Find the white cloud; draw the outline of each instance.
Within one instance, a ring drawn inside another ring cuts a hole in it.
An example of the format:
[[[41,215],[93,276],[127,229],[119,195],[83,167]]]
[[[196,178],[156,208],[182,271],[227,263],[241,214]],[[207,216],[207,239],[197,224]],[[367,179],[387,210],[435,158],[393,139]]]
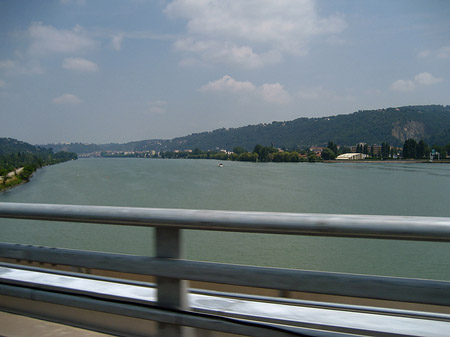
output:
[[[267,64],[276,63],[281,60],[281,53],[273,50],[258,54],[249,46],[240,46],[234,43],[228,42],[221,43],[217,41],[207,40],[196,40],[192,38],[178,39],[174,45],[175,49],[186,52],[198,55],[202,61],[217,63],[225,63],[239,65],[248,68],[257,68]],[[182,64],[187,64],[198,63],[196,62],[191,62],[197,59],[190,57],[187,63],[186,59],[182,61]]]
[[[6,87],[7,83],[6,85],[6,82],[0,79],[0,88],[2,88]]]
[[[55,104],[77,104],[81,103],[81,100],[76,96],[72,94],[64,94],[60,96],[53,99],[52,102]]]
[[[446,59],[450,58],[450,46],[444,46],[440,48],[435,50],[424,50],[420,52],[419,51],[418,57],[422,58],[433,57],[440,59]]]
[[[418,85],[426,85],[426,86],[441,82],[442,82],[442,79],[440,78],[433,77],[430,73],[426,72],[421,72],[423,73],[420,73],[414,77],[414,82]]]
[[[121,46],[124,38],[124,34],[122,33],[120,33],[120,34],[112,36],[112,45],[115,50],[119,51],[121,50]]]
[[[187,36],[177,40],[175,44],[176,49],[190,55],[195,55],[204,61],[237,64],[247,67],[260,67],[270,63],[279,62],[284,54],[302,55],[307,53],[310,40],[315,37],[322,35],[330,36],[341,32],[346,26],[344,20],[338,16],[323,18],[319,17],[315,7],[315,0],[285,0],[281,1],[265,0],[228,1],[222,0],[199,1],[193,0],[174,0],[166,8],[166,12],[170,17],[187,19]]]
[[[282,85],[278,83],[273,83],[275,84],[265,84],[261,86],[261,89],[264,100],[268,102],[284,104],[289,102],[290,101],[290,97],[288,93],[287,93]]]
[[[290,97],[288,93],[281,84],[277,83],[270,84],[266,83],[259,87],[248,81],[243,82],[237,81],[227,74],[220,79],[208,83],[200,88],[200,91],[205,92],[226,92],[241,95],[253,94],[258,97],[258,96],[266,102],[284,104],[290,102]]]
[[[415,90],[419,87],[432,85],[443,81],[443,79],[434,77],[429,72],[423,72],[416,75],[413,80],[398,80],[392,83],[390,87],[391,90],[405,92],[410,92]]]
[[[90,72],[94,72],[98,71],[98,67],[95,63],[85,59],[81,58],[66,58],[63,63],[62,67],[69,70],[81,71]]]
[[[0,69],[11,73],[32,75],[45,73],[40,62],[42,57],[54,54],[81,53],[92,49],[96,46],[96,42],[88,36],[81,26],[76,26],[71,30],[60,30],[52,26],[47,26],[39,22],[32,23],[27,32],[30,42],[26,53],[16,50],[15,53],[15,58],[7,60],[0,60]],[[69,58],[64,61],[63,67],[67,69],[90,71],[96,71],[98,67],[93,63],[86,60]]]
[[[415,90],[416,86],[416,84],[411,80],[397,80],[391,84],[391,90],[404,92],[411,91]]]
[[[55,53],[71,53],[80,52],[94,48],[96,44],[95,41],[88,37],[80,26],[76,26],[71,30],[60,30],[52,26],[46,26],[39,22],[31,25],[28,32],[31,39],[31,44],[29,48],[30,55],[38,56]]]
[[[224,75],[221,79],[214,81],[210,82],[202,87],[200,90],[203,91],[216,91],[235,92],[239,92],[241,93],[247,91],[253,91],[257,89],[252,83],[247,81],[245,82],[241,82],[234,80],[230,75]]]

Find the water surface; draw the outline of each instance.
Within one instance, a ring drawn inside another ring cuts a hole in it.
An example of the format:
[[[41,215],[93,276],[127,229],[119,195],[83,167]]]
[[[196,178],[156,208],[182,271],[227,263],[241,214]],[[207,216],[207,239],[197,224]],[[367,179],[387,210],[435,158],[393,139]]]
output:
[[[219,168],[215,160],[106,159],[81,159],[38,170],[31,182],[1,194],[0,202],[25,202],[143,207],[315,213],[366,214],[434,216],[450,217],[450,166],[443,164],[357,163],[260,163],[224,162],[224,168]],[[190,259],[318,270],[441,279],[450,280],[450,244],[360,239],[326,238],[276,235],[185,231],[185,253]],[[59,223],[3,219],[0,223],[0,241],[147,255],[153,255],[152,229],[102,225]]]

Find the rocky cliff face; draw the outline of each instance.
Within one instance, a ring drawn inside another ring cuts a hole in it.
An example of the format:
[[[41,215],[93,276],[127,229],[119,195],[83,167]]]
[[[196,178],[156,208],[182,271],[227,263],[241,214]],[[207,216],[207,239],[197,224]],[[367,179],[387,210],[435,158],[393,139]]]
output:
[[[396,122],[392,123],[392,135],[398,139],[402,142],[406,140],[411,138],[417,140],[423,139],[426,136],[425,131],[425,127],[423,123],[415,121],[409,121],[401,123],[400,120]]]

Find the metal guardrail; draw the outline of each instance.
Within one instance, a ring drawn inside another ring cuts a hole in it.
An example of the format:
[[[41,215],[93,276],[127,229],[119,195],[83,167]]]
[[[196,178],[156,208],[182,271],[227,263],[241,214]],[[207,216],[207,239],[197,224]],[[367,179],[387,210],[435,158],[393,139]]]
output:
[[[6,203],[0,203],[0,217],[41,220],[110,224],[167,228],[262,233],[303,235],[370,238],[404,240],[437,241],[450,242],[450,218],[432,217],[389,216],[367,215],[309,214],[282,213],[270,212],[241,212],[227,211],[147,208],[91,206]]]
[[[351,215],[307,214],[166,209],[36,204],[0,203],[0,218],[8,218],[108,224],[155,227],[156,257],[150,257],[25,246],[4,243],[0,245],[0,257],[21,260],[26,260],[155,276],[158,296],[157,304],[158,310],[174,310],[185,319],[170,321],[161,320],[160,329],[167,336],[179,336],[184,333],[181,325],[189,325],[187,305],[187,280],[191,280],[276,289],[417,303],[450,306],[450,282],[375,276],[258,267],[183,260],[181,254],[181,229],[188,229],[280,234],[382,239],[450,242],[450,218]],[[214,324],[202,325],[211,328]]]

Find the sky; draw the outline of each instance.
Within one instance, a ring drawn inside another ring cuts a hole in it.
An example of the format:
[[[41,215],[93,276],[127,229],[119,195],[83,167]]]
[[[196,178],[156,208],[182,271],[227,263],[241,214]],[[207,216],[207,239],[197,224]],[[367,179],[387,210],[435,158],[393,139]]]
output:
[[[426,104],[450,105],[450,0],[183,0],[50,0],[46,1],[0,0],[0,137],[9,137],[36,144],[73,142],[92,143],[125,142],[158,138],[167,139],[199,132],[307,117],[319,117],[350,113],[359,110]]]

